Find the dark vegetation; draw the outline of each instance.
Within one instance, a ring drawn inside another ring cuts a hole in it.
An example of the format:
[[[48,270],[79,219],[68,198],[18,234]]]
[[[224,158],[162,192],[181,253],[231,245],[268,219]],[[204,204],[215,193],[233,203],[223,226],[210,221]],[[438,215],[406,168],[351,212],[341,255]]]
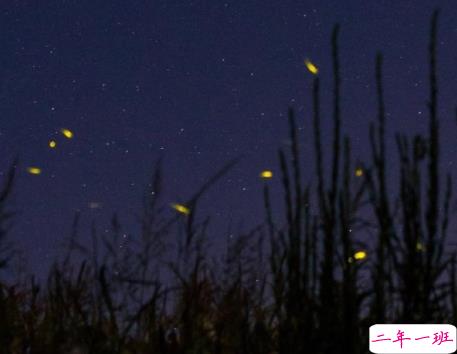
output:
[[[284,226],[275,222],[268,183],[263,187],[266,223],[248,233],[229,238],[226,252],[220,260],[211,259],[208,254],[207,219],[200,220],[195,214],[201,196],[237,162],[230,162],[185,204],[191,212],[187,215],[179,214],[169,221],[165,216],[161,195],[161,166],[158,162],[146,194],[141,221],[141,232],[132,243],[120,248],[124,231],[116,215],[112,220],[112,238],[104,237],[93,225],[91,249],[79,243],[77,235],[79,216],[75,217],[67,255],[52,266],[46,286],[41,286],[33,279],[13,285],[0,284],[0,353],[235,353],[239,354],[300,353],[368,353],[368,326],[377,323],[457,323],[456,254],[445,251],[449,220],[452,185],[449,173],[443,180],[439,166],[440,146],[437,106],[436,45],[438,11],[432,15],[429,49],[429,128],[427,134],[412,137],[402,134],[395,135],[400,163],[397,171],[386,157],[386,121],[381,55],[376,56],[375,75],[379,116],[370,126],[371,161],[354,165],[350,138],[341,134],[338,26],[334,28],[331,42],[334,74],[333,91],[333,140],[329,150],[329,177],[324,179],[324,151],[321,139],[320,82],[316,75],[312,89],[313,101],[312,124],[314,128],[315,180],[305,183],[301,175],[302,161],[294,111],[289,109],[291,150],[278,152],[286,213]],[[15,173],[15,162],[0,193],[0,238],[4,237],[11,219],[8,204]],[[356,252],[367,249],[357,237],[361,232],[369,232],[371,248],[366,259],[357,259]],[[174,235],[178,236],[178,245],[175,257],[166,256],[168,240]],[[399,177],[392,194],[388,189],[387,176],[392,174]],[[10,255],[5,248],[0,257],[0,266],[7,266]],[[162,280],[163,268],[172,272],[172,283]],[[360,211],[363,207],[372,210],[372,218],[366,220]]]

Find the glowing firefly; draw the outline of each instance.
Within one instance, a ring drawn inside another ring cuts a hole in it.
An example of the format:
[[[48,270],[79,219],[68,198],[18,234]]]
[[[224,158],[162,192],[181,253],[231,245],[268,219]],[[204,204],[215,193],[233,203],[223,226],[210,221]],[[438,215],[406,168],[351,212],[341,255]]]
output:
[[[62,134],[67,138],[69,139],[73,138],[73,132],[68,129],[62,128],[64,129],[61,129]]]
[[[367,256],[367,255],[366,251],[361,250],[356,252],[355,251],[354,258],[356,260],[362,260],[366,258]]]
[[[358,167],[355,171],[355,175],[358,177],[361,177],[363,174],[363,169],[359,167],[359,169]]]
[[[314,65],[309,59],[305,59],[304,64],[305,62],[306,67],[310,73],[311,72],[313,75],[317,75],[319,70],[318,70],[317,66]]]
[[[171,204],[171,207],[175,209],[177,211],[181,213],[186,215],[190,214],[190,209],[185,206],[181,204]]]
[[[35,175],[37,175],[41,174],[41,169],[37,167],[28,167],[27,169],[28,173]]]
[[[260,177],[264,179],[270,179],[274,176],[273,175],[272,171],[268,170],[265,170],[260,173]]]
[[[56,141],[52,140],[48,142],[50,143],[48,144],[50,148],[55,148],[56,146]]]

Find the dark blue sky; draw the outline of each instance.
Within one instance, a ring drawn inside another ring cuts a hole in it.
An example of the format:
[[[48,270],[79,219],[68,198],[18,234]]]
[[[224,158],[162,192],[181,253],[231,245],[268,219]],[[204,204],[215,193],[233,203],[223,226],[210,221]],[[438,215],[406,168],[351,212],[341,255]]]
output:
[[[319,66],[323,90],[323,138],[328,145],[331,135],[331,110],[327,108],[331,98],[330,36],[334,23],[341,23],[340,47],[341,51],[344,132],[353,136],[354,157],[367,157],[367,124],[376,118],[374,78],[374,57],[379,49],[385,56],[385,79],[388,131],[424,132],[427,125],[428,72],[427,51],[430,16],[434,8],[440,7],[438,60],[440,93],[439,109],[442,127],[442,167],[454,170],[455,136],[454,107],[456,103],[457,5],[454,1],[339,1],[119,1],[11,1],[0,4],[0,149],[0,169],[4,173],[15,154],[20,156],[21,168],[14,196],[14,209],[19,211],[11,236],[24,250],[30,266],[45,265],[57,254],[59,242],[69,233],[74,210],[81,209],[83,225],[95,219],[101,232],[109,225],[109,218],[116,210],[128,230],[134,230],[134,214],[139,212],[142,195],[157,157],[164,156],[165,203],[186,200],[213,173],[230,159],[242,154],[245,159],[204,196],[200,215],[212,214],[214,226],[212,237],[216,240],[225,238],[227,220],[244,221],[245,228],[261,223],[264,215],[259,172],[268,167],[278,176],[277,148],[287,146],[288,132],[286,115],[289,105],[296,109],[302,142],[302,163],[307,173],[313,169],[311,123],[311,77],[302,63],[308,57]],[[25,168],[32,165],[42,167],[42,175],[27,175]],[[73,140],[65,140],[58,131],[67,127],[75,133]],[[282,203],[278,178],[270,182],[276,188],[275,205]],[[52,150],[47,146],[49,139],[57,139],[57,148]],[[89,202],[101,202],[101,209],[89,209]],[[391,138],[389,147],[394,160],[396,148]]]

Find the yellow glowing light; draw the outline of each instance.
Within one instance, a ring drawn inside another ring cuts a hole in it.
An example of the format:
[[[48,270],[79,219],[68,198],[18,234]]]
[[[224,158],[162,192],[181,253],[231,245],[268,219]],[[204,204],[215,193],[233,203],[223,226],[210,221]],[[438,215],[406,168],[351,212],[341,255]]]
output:
[[[361,177],[363,175],[363,171],[362,168],[358,168],[355,170],[355,174],[357,177]]]
[[[425,247],[424,246],[421,242],[418,242],[416,245],[416,250],[419,251],[423,251]]]
[[[317,66],[314,65],[310,60],[306,59],[305,58],[304,64],[305,62],[306,67],[313,75],[317,75],[319,70],[318,70]]]
[[[269,179],[273,177],[273,175],[272,171],[268,170],[265,170],[260,173],[260,177],[264,179]]]
[[[367,253],[366,252],[361,250],[362,251],[359,251],[355,252],[354,257],[355,260],[362,260],[366,258],[367,257]]]
[[[181,213],[186,215],[190,214],[190,209],[185,206],[181,204],[171,204],[171,207],[175,209],[177,211]]]
[[[41,174],[41,169],[37,167],[28,167],[27,169],[28,173],[35,175],[37,175]]]
[[[67,138],[69,139],[73,138],[73,132],[68,129],[62,128],[64,129],[61,129],[62,134]]]
[[[56,141],[52,140],[50,141],[49,142],[49,147],[51,148],[55,148],[56,146]]]

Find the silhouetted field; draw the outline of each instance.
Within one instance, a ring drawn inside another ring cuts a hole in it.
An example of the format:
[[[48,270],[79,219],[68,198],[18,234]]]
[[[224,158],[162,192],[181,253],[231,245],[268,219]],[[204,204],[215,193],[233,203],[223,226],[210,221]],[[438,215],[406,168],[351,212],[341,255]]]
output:
[[[335,26],[331,40],[334,76],[333,89],[333,139],[324,145],[321,139],[320,84],[317,74],[313,82],[312,126],[314,130],[315,178],[311,181],[304,181],[301,174],[302,161],[294,111],[289,108],[290,151],[278,150],[285,207],[285,225],[278,225],[273,219],[274,213],[268,183],[264,187],[265,223],[246,234],[235,235],[229,239],[224,257],[215,261],[208,251],[207,219],[201,220],[195,216],[201,196],[237,162],[233,160],[217,173],[169,220],[163,212],[169,206],[162,201],[161,165],[159,160],[145,198],[141,221],[141,234],[135,237],[135,243],[119,247],[122,242],[122,226],[114,215],[111,226],[114,237],[109,239],[93,228],[91,246],[80,244],[77,237],[78,219],[76,215],[66,257],[52,266],[46,286],[39,286],[33,279],[12,285],[0,284],[0,353],[178,353],[213,354],[368,353],[368,326],[377,323],[457,323],[456,255],[445,251],[449,220],[452,183],[449,173],[444,179],[439,167],[440,143],[437,104],[438,90],[436,68],[437,16],[436,11],[432,16],[429,46],[429,128],[426,135],[409,136],[398,133],[395,138],[400,163],[397,168],[386,155],[386,125],[381,54],[376,57],[377,120],[370,124],[371,159],[361,164],[354,164],[350,137],[342,134],[343,118],[340,113],[340,86],[338,42],[339,27]],[[8,205],[15,176],[15,162],[0,194],[0,236],[3,240],[10,222],[21,222],[10,215]],[[171,258],[167,250],[167,241],[177,237],[175,257]],[[368,249],[357,236],[364,232],[373,236]],[[393,189],[386,184],[388,175],[399,176]],[[359,211],[364,207],[370,207],[373,217],[368,219]],[[0,266],[7,267],[10,255],[4,252]],[[163,271],[173,274],[172,283],[163,281]],[[328,175],[324,176],[324,164],[330,166]]]

